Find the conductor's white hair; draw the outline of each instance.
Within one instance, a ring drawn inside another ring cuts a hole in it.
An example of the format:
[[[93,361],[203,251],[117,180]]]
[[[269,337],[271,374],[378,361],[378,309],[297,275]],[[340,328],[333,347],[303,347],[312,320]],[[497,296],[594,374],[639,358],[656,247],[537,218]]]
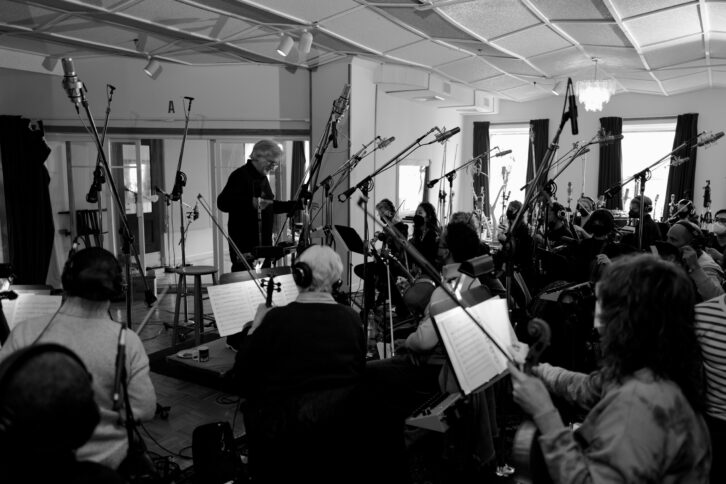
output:
[[[310,291],[332,291],[332,286],[341,278],[343,266],[340,256],[331,248],[327,246],[313,245],[304,251],[297,260],[305,263],[311,268],[313,277],[312,284],[307,290]]]
[[[277,143],[268,139],[264,139],[257,142],[254,146],[251,154],[251,158],[256,159],[260,156],[267,157],[278,156],[282,154],[282,150]]]

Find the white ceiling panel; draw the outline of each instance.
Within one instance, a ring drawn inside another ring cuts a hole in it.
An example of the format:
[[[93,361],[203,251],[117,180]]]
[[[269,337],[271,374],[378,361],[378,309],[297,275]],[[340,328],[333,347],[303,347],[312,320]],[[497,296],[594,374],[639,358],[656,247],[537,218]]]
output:
[[[191,64],[216,64],[235,63],[239,61],[240,57],[218,52],[213,50],[206,52],[194,52],[180,53],[175,55],[174,58],[183,62],[187,62]]]
[[[79,0],[79,3],[83,3],[96,6],[105,8],[111,10],[129,3],[129,0]]]
[[[714,58],[726,58],[726,34],[722,34],[712,34],[709,40],[709,46],[710,56]]]
[[[619,71],[616,76],[618,80],[651,80],[653,79],[650,73],[644,69],[635,70]]]
[[[443,7],[442,11],[458,23],[469,29],[479,36],[489,39],[541,23],[539,19],[518,1],[506,0],[477,0],[469,2]]]
[[[708,13],[710,29],[716,32],[722,32],[726,33],[726,3],[720,2],[706,2],[706,12]]]
[[[630,70],[644,68],[643,62],[640,57],[634,49],[628,48],[589,46],[584,46],[588,55],[599,58],[599,66],[609,72],[620,70]]]
[[[726,86],[726,71],[721,71],[713,70],[712,73],[712,78],[713,84],[722,86]]]
[[[31,28],[40,26],[56,18],[60,15],[58,11],[41,8],[37,6],[7,1],[0,1],[0,23],[15,25]]]
[[[473,83],[474,86],[480,89],[495,91],[500,91],[528,84],[525,82],[510,76],[502,75],[493,78],[487,79]]]
[[[654,70],[653,73],[657,78],[662,80],[675,78],[689,75],[700,72],[704,72],[708,67],[707,61],[704,59],[680,64],[670,67]]]
[[[76,56],[80,53],[89,53],[88,50],[59,43],[43,41],[30,38],[24,35],[2,35],[0,38],[0,45],[11,49],[24,51],[34,53],[55,56],[65,56],[72,55]]]
[[[487,64],[481,59],[477,57],[468,58],[443,66],[438,67],[439,70],[452,77],[466,82],[470,82],[494,76],[501,74],[501,72]]]
[[[553,51],[573,45],[561,36],[545,25],[540,25],[497,39],[493,43],[523,57],[529,57],[544,53]],[[537,38],[538,42],[532,42],[532,38]]]
[[[92,20],[78,17],[74,17],[60,22],[52,27],[52,32],[89,41],[97,42],[102,44],[119,46],[120,45],[130,48],[134,46],[133,39],[139,38],[139,32],[129,29],[125,29],[120,27],[101,24]]]
[[[608,9],[604,4],[602,0],[581,0],[573,1],[551,0],[533,0],[533,4],[549,19],[575,19],[579,20],[584,19],[590,20],[601,19],[611,19],[612,17]]]
[[[255,3],[265,8],[273,10],[277,12],[286,14],[311,23],[361,6],[353,0],[261,0]]]
[[[702,32],[697,5],[687,5],[626,21],[625,24],[640,47],[645,47],[649,45]]]
[[[657,82],[651,78],[651,80],[631,79],[624,79],[620,78],[618,80],[621,86],[627,90],[631,91],[644,92],[650,92],[654,93],[661,94],[662,92]]]
[[[565,22],[556,25],[581,44],[600,46],[630,47],[631,45],[627,38],[617,25],[613,23],[595,23],[591,22],[585,23],[581,23]]]
[[[377,51],[387,51],[422,40],[420,36],[401,28],[393,22],[370,10],[366,9],[362,11],[357,11],[355,15],[346,15],[324,22],[325,28],[352,41],[367,45]]]
[[[212,38],[223,39],[255,26],[255,24],[207,10],[195,7],[173,0],[146,0],[139,3],[132,4],[127,8],[122,10],[124,14],[163,25],[173,28],[192,32]]]
[[[510,89],[502,91],[507,95],[518,101],[524,101],[540,97],[544,94],[555,96],[552,94],[547,92],[542,89],[537,87],[532,84],[527,84]]]
[[[651,68],[656,69],[661,67],[681,64],[685,62],[697,60],[705,57],[702,41],[698,40],[683,44],[660,48],[652,50],[644,50],[643,55]]]
[[[438,65],[467,57],[467,54],[461,52],[441,45],[431,41],[424,41],[387,52],[394,57],[428,66]]]
[[[708,74],[705,72],[698,72],[690,75],[667,80],[662,81],[664,88],[670,93],[683,91],[703,87],[708,85]]]
[[[542,76],[542,73],[531,66],[523,60],[509,57],[502,57],[484,56],[483,58],[488,62],[497,67],[511,74],[526,76],[535,76],[537,77]]]
[[[692,2],[692,0],[611,0],[621,18],[626,19],[630,17],[647,13],[686,3]]]
[[[578,48],[573,47],[557,52],[548,54],[544,54],[530,59],[533,64],[552,76],[565,75],[573,73],[590,67],[594,67],[592,60],[581,52]]]

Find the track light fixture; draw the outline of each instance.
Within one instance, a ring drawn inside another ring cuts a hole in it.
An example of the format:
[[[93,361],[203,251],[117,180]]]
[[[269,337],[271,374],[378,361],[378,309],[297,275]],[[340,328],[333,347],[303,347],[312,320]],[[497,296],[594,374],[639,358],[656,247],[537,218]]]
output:
[[[313,41],[313,37],[312,33],[307,30],[304,30],[300,37],[298,44],[298,49],[300,53],[305,55],[309,54]]]
[[[42,62],[42,67],[46,70],[51,72],[55,70],[58,64],[59,60],[59,58],[54,56],[45,56]]]
[[[150,77],[155,80],[160,74],[162,70],[162,66],[158,60],[150,56],[146,65],[144,68],[144,72]]]
[[[293,38],[286,34],[282,38],[277,48],[277,53],[284,57],[286,57],[290,52],[292,48],[294,43]]]

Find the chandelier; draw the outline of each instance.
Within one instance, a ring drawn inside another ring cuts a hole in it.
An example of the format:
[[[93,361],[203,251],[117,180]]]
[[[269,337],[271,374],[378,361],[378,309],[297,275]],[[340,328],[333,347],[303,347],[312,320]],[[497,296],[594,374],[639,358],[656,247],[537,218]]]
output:
[[[595,65],[595,75],[593,80],[576,81],[575,92],[578,97],[578,101],[584,105],[587,111],[601,111],[604,104],[608,102],[616,89],[615,81],[612,79],[597,80],[597,68],[598,58],[592,58]]]

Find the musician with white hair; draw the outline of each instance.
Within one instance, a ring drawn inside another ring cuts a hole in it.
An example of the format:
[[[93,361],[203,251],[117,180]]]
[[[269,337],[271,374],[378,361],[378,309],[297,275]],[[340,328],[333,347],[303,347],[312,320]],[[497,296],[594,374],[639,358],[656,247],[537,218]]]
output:
[[[365,340],[361,321],[354,310],[335,301],[331,293],[341,277],[343,265],[338,254],[328,246],[311,246],[298,259],[293,268],[293,276],[300,292],[297,299],[286,306],[259,309],[254,321],[244,334],[234,368],[238,392],[246,398],[245,425],[249,439],[249,454],[250,470],[258,482],[334,482],[343,480],[342,471],[360,466],[351,462],[358,454],[349,447],[357,444],[359,437],[351,428],[351,422],[359,419],[356,411],[358,399],[355,394],[365,367]]]
[[[249,263],[256,258],[254,250],[257,246],[272,246],[272,231],[275,214],[293,212],[298,206],[295,201],[284,202],[276,200],[267,176],[279,168],[284,153],[277,143],[271,140],[261,140],[254,145],[253,150],[247,163],[230,174],[227,183],[217,199],[217,206],[221,211],[229,213],[228,226],[229,235]],[[235,251],[230,247],[230,255],[232,262],[232,271],[241,271],[245,269],[244,262],[238,259]],[[272,261],[265,261],[265,266],[269,266]]]

